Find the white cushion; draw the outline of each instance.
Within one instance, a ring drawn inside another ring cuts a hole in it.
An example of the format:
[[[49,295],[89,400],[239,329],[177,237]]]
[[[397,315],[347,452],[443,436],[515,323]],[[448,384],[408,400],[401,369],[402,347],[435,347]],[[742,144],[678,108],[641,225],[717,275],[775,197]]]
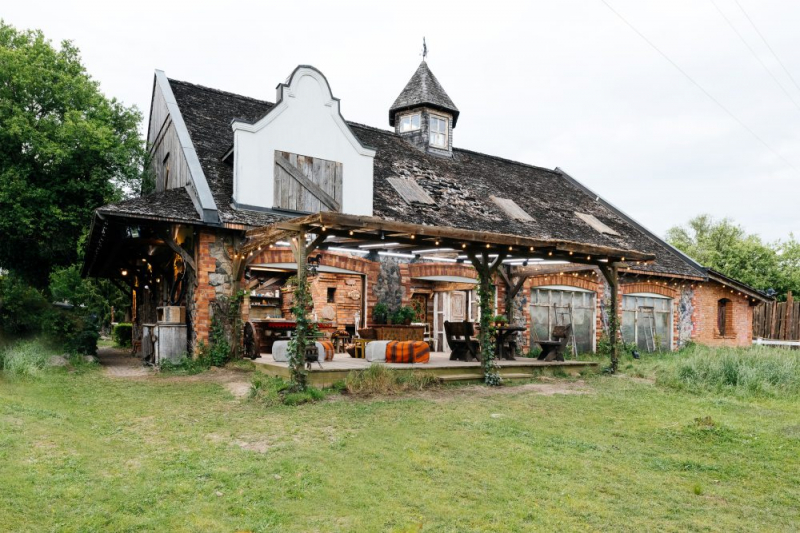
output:
[[[386,362],[386,350],[387,346],[390,341],[380,340],[372,341],[367,344],[365,350],[365,359],[369,362]]]
[[[288,362],[288,347],[289,341],[283,340],[279,340],[274,342],[272,349],[272,357],[275,362]],[[315,342],[315,347],[317,348],[318,356],[317,361],[324,362],[325,358],[325,353],[324,346],[319,342]]]
[[[278,340],[273,343],[272,350],[272,356],[274,361],[279,362],[288,362],[288,341],[284,340]]]

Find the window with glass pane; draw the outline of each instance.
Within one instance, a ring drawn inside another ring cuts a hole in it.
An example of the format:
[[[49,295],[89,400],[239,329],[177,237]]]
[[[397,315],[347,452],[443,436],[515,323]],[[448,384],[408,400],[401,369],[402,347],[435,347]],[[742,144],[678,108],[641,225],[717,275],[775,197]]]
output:
[[[532,346],[539,340],[552,340],[552,330],[556,325],[567,324],[571,319],[578,353],[592,352],[594,346],[595,326],[595,298],[593,293],[575,292],[566,290],[542,289],[534,289],[532,293],[530,310],[531,322],[531,342]]]
[[[640,350],[649,351],[648,339],[657,340],[660,348],[666,350],[671,349],[673,334],[672,328],[673,300],[668,298],[658,298],[647,296],[624,295],[622,301],[623,314],[622,312],[621,332],[624,342],[636,344]]]
[[[400,118],[400,132],[404,132],[418,130],[420,129],[420,114],[415,114],[411,115],[406,115]]]
[[[431,116],[429,124],[430,126],[430,144],[439,147],[447,147],[447,120],[436,116]]]

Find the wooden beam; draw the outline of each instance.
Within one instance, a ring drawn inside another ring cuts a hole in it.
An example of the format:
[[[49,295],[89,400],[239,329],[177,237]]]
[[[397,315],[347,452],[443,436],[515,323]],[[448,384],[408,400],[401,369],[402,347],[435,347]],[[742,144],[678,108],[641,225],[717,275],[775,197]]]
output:
[[[174,252],[180,256],[186,264],[190,266],[194,272],[198,272],[196,266],[194,259],[190,256],[186,250],[175,242],[172,238],[169,231],[164,233],[163,238],[164,243]]]
[[[304,174],[287,160],[281,156],[276,155],[275,162],[294,179],[329,208],[334,211],[341,211],[341,205],[318,185],[305,176]]]

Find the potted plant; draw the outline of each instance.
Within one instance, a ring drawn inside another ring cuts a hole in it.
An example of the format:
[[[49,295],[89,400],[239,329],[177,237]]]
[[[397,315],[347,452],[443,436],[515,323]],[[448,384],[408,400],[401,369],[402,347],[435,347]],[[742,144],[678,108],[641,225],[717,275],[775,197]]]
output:
[[[378,302],[373,308],[373,322],[376,324],[386,324],[389,314],[389,310],[388,305],[382,302]]]
[[[400,325],[410,325],[416,316],[416,312],[413,307],[409,306],[401,306],[395,312],[392,316],[392,323]]]
[[[506,316],[502,315],[497,315],[493,317],[493,323],[495,327],[500,327],[504,326],[508,324],[508,320]]]

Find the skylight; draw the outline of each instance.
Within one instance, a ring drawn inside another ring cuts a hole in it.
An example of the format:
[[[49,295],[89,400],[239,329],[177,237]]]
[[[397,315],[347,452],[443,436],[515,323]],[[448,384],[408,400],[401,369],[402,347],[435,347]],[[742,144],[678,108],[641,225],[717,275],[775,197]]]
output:
[[[435,205],[434,201],[420,185],[413,179],[392,177],[386,179],[402,198],[410,205],[416,204]]]
[[[494,196],[490,196],[490,198],[497,206],[501,208],[508,217],[514,220],[528,222],[535,220],[511,199],[502,198]]]
[[[576,212],[575,215],[597,231],[601,233],[619,236],[619,233],[614,230],[598,219],[594,216],[589,214],[580,213]]]

